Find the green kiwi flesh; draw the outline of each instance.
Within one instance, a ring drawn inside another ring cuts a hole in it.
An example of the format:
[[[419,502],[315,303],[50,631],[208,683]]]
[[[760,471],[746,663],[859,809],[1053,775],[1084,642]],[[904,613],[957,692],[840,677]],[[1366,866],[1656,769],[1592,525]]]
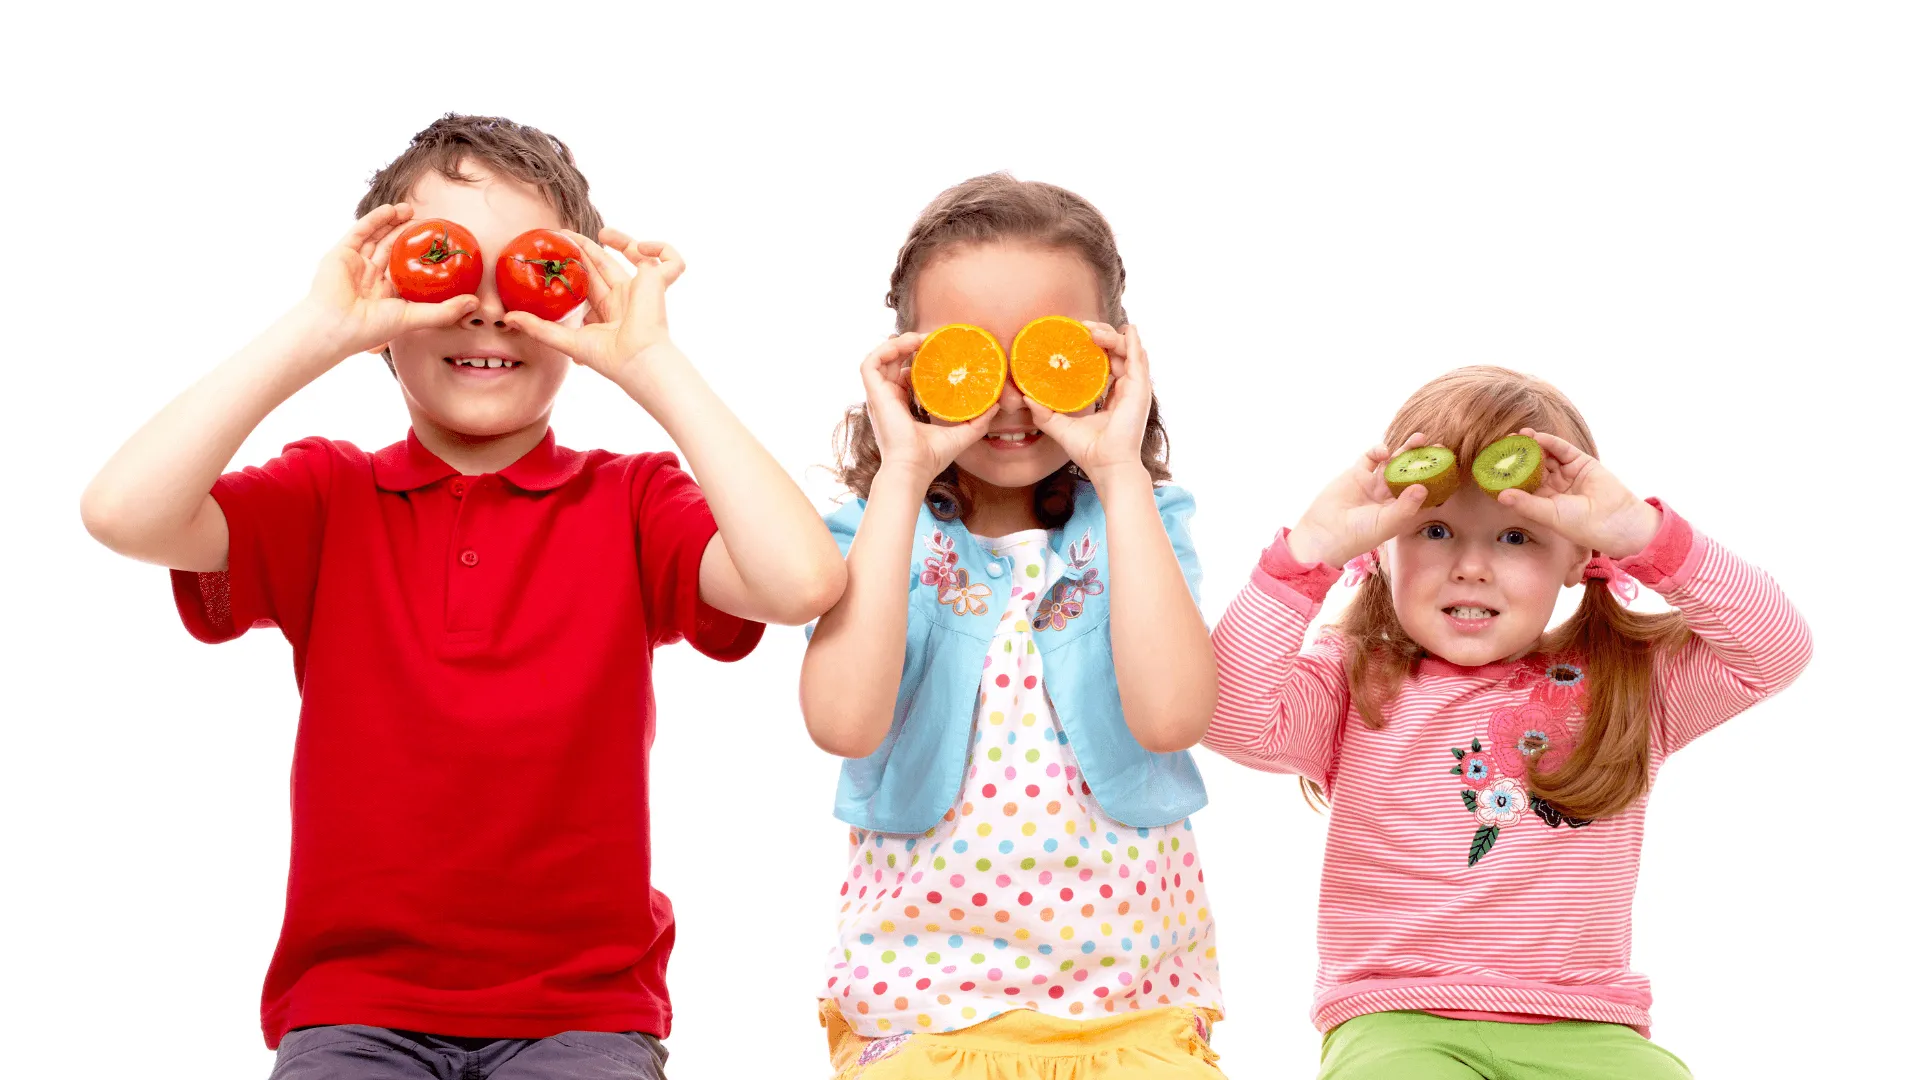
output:
[[[1511,487],[1530,493],[1539,487],[1544,471],[1544,452],[1538,442],[1527,436],[1513,435],[1495,441],[1477,454],[1471,468],[1475,481],[1491,497]]]
[[[1425,485],[1426,495],[1422,505],[1429,508],[1439,506],[1454,494],[1461,482],[1455,454],[1444,446],[1430,446],[1408,450],[1390,460],[1386,465],[1383,476],[1392,494],[1397,497],[1407,488],[1416,484]]]

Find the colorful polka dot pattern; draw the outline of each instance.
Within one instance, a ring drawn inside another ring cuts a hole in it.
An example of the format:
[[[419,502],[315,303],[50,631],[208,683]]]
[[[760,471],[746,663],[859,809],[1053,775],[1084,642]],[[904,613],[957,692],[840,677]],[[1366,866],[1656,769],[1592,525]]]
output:
[[[830,957],[827,990],[855,1030],[866,1037],[959,1030],[1019,1007],[1062,1016],[1083,1016],[1171,1005],[1220,1008],[1212,919],[1189,821],[1157,828],[1131,828],[1108,819],[1095,802],[1047,700],[1030,620],[1038,599],[1065,570],[1040,530],[982,543],[1015,562],[1014,591],[987,656],[964,789],[939,826],[913,838],[854,830],[836,948]]]

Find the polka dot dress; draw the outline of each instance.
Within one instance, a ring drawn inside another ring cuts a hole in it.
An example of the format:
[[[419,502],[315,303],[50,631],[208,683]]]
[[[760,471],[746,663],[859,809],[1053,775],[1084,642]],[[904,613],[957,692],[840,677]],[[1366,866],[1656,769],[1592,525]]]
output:
[[[1220,1009],[1212,920],[1189,820],[1157,828],[1131,828],[1106,817],[1091,795],[1046,695],[1031,619],[1037,602],[1066,570],[1041,530],[981,542],[995,557],[1013,557],[1015,589],[988,651],[963,792],[938,826],[911,838],[854,829],[839,925],[840,940],[830,957],[826,992],[858,1033],[869,1036],[957,1030],[1020,1007],[1069,1018],[1172,1005]]]

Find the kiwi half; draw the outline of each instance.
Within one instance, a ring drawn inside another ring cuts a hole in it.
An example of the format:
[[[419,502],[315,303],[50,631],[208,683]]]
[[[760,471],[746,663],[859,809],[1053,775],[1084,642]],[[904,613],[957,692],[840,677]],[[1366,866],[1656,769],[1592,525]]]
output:
[[[1472,467],[1473,476],[1477,484],[1490,496],[1497,496],[1499,492],[1511,488],[1531,492],[1539,487],[1544,473],[1545,452],[1537,441],[1527,436],[1511,435],[1493,442],[1476,455]]]
[[[1392,494],[1397,497],[1407,488],[1418,483],[1426,487],[1426,496],[1422,505],[1429,508],[1439,506],[1454,494],[1461,484],[1455,453],[1445,446],[1429,446],[1407,450],[1387,462],[1383,475]]]

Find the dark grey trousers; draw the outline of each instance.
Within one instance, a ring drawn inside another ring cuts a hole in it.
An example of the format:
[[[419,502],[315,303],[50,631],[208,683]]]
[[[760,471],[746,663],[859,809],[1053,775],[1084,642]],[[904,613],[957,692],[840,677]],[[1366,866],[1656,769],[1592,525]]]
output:
[[[648,1034],[572,1031],[541,1039],[497,1039],[457,1038],[357,1025],[309,1027],[288,1032],[281,1042],[270,1080],[663,1080],[667,1052],[661,1042]]]

